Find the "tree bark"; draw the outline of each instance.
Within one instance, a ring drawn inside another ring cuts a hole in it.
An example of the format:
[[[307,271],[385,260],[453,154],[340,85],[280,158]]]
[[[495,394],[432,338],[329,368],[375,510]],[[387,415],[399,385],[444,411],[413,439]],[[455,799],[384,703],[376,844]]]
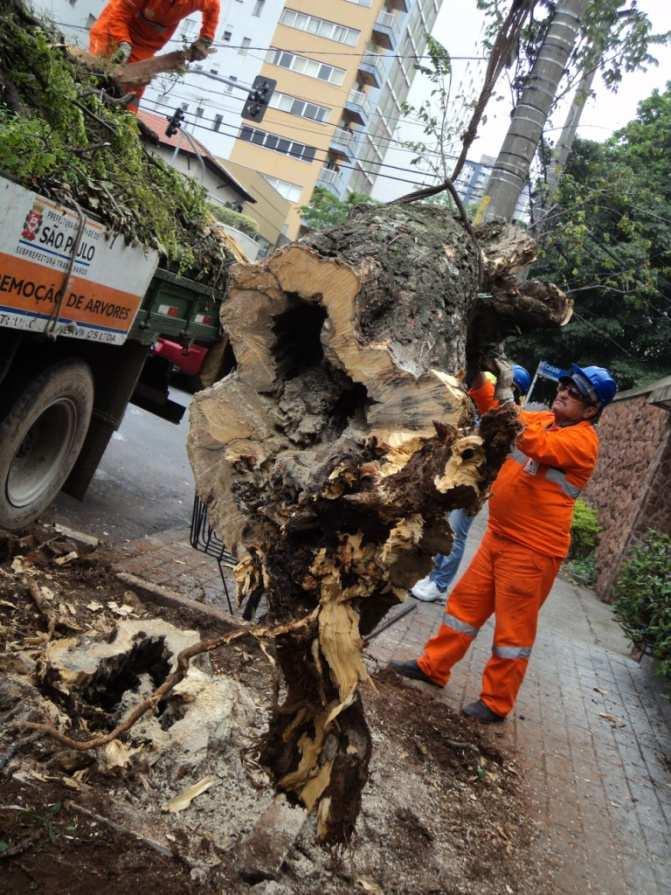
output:
[[[569,316],[570,301],[555,288],[533,283],[515,284],[514,270],[531,261],[535,249],[527,235],[506,225],[484,225],[472,238],[445,208],[423,204],[356,208],[346,224],[281,249],[260,265],[234,265],[221,314],[238,365],[233,373],[193,398],[188,449],[200,496],[206,501],[214,528],[240,560],[235,571],[240,598],[266,592],[273,624],[318,612],[312,624],[276,640],[277,657],[286,690],[282,705],[276,708],[263,751],[264,761],[280,788],[316,812],[320,839],[347,842],[354,828],[372,749],[358,685],[367,679],[360,642],[415,581],[429,570],[433,553],[450,551],[452,538],[444,515],[455,506],[478,510],[519,426],[512,408],[485,415],[476,433],[474,408],[455,373],[478,366],[508,331],[559,324]]]
[[[151,57],[147,59],[132,63],[116,64],[103,57],[97,56],[82,48],[72,45],[67,47],[67,51],[71,58],[90,69],[96,71],[103,71],[124,90],[145,86],[154,78],[161,74],[165,74],[178,71],[184,68],[188,60],[188,52],[181,50],[173,51]]]
[[[587,0],[559,0],[552,22],[535,63],[527,79],[521,98],[512,115],[510,125],[491,175],[479,209],[485,220],[491,220],[500,217],[508,221],[512,219],[519,196],[528,178],[530,165],[538,146],[544,126],[566,64],[572,51],[587,4]]]

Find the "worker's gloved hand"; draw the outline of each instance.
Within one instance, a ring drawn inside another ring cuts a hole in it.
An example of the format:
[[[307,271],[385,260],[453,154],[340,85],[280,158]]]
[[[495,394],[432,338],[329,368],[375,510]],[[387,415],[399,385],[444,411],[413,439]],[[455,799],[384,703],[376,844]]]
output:
[[[121,42],[112,58],[112,61],[117,64],[125,64],[128,60],[132,52],[132,45],[127,42]]]
[[[203,60],[207,58],[212,43],[211,39],[204,37],[199,37],[189,48],[189,61],[199,60]]]
[[[514,401],[513,381],[513,370],[511,362],[504,357],[497,357],[492,360],[493,371],[496,376],[495,398],[502,404],[508,403]]]

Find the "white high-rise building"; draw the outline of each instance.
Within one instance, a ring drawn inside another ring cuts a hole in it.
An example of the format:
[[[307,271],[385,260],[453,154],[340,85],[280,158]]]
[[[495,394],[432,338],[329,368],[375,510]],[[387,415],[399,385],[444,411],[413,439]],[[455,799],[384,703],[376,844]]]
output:
[[[259,73],[265,59],[265,48],[269,46],[284,5],[284,0],[221,0],[220,20],[211,54],[206,60],[190,65],[187,75],[159,78],[144,92],[143,105],[149,110],[168,115],[179,106],[186,111],[187,130],[190,122],[195,128],[194,133],[214,155],[227,158],[231,155],[240,125],[240,113],[247,94],[231,84],[216,79],[224,78],[243,87],[249,87]],[[174,48],[192,43],[198,35],[200,27],[200,15],[196,13],[183,20],[169,47]]]

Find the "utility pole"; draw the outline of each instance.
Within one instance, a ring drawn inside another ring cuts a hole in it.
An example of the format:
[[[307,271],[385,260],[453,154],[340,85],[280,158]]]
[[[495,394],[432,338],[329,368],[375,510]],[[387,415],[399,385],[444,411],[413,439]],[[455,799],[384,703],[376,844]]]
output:
[[[531,162],[537,150],[545,123],[556,94],[558,86],[575,43],[588,0],[560,0],[536,61],[528,77],[520,100],[512,115],[511,122],[476,216],[476,220],[489,220],[495,217],[511,220],[520,194],[527,180]]]

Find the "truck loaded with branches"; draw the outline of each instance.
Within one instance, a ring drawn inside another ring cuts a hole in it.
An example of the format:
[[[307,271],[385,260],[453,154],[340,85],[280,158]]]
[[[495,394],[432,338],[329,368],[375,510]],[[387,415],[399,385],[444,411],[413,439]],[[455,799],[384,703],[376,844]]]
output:
[[[0,14],[0,188],[4,222],[0,239],[0,528],[17,529],[29,523],[50,503],[62,486],[81,498],[130,400],[176,423],[185,409],[167,398],[168,363],[151,352],[159,334],[214,343],[219,335],[218,309],[233,256],[208,209],[205,191],[151,155],[144,147],[136,118],[125,111],[108,71],[92,69],[69,51],[58,32],[35,20],[19,0],[11,0]]]

